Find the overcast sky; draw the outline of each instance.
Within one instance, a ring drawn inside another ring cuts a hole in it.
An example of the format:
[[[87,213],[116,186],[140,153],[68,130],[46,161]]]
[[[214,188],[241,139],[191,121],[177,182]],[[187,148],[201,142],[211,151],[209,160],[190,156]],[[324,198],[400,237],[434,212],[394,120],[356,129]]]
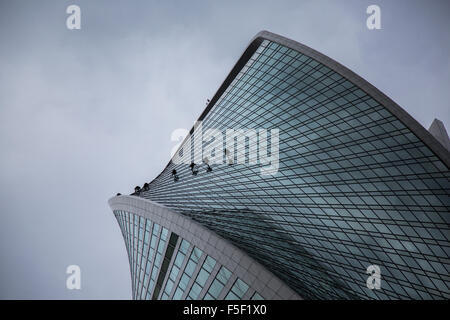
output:
[[[168,162],[171,148],[170,133],[177,128],[190,128],[205,106],[206,99],[212,97],[253,36],[260,30],[272,31],[307,45],[331,57],[357,73],[390,97],[427,128],[435,117],[441,119],[447,127],[450,123],[450,36],[448,22],[450,6],[448,1],[350,1],[346,0],[324,1],[221,1],[215,0],[195,1],[91,1],[9,1],[0,1],[0,298],[49,299],[128,299],[132,296],[127,255],[120,230],[106,200],[118,192],[129,193],[133,187],[152,180]],[[66,7],[72,3],[81,7],[81,30],[67,30],[66,25]],[[81,290],[66,290],[66,267],[72,264],[81,266]],[[377,3],[381,9],[381,30],[368,30],[366,26],[366,7]]]

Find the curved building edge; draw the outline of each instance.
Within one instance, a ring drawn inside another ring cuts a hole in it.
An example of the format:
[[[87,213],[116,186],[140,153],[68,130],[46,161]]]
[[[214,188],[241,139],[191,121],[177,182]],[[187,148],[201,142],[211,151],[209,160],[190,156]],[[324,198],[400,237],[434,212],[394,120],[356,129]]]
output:
[[[228,241],[191,219],[176,212],[164,206],[150,200],[133,196],[122,195],[113,197],[108,201],[110,208],[114,211],[125,211],[139,216],[145,218],[166,228],[171,232],[176,233],[179,237],[188,241],[207,255],[213,258],[221,265],[230,270],[234,277],[244,280],[249,285],[249,289],[243,299],[250,299],[252,293],[256,292],[267,300],[298,300],[302,298],[282,281],[258,262],[236,247]],[[174,260],[172,257],[169,268],[169,270]],[[210,278],[214,279],[214,274],[211,274]],[[163,279],[165,284],[167,279]]]
[[[264,30],[257,33],[250,42],[239,59],[233,67],[198,119],[198,121],[202,121],[237,75],[265,39],[282,45],[299,52],[321,63],[332,70],[338,73],[361,89],[386,108],[417,136],[421,140],[450,168],[450,151],[445,148],[438,139],[437,139],[406,111],[386,95],[374,86],[351,70],[333,59],[309,47],[296,41],[268,31]],[[194,127],[191,127],[190,134],[194,133]],[[185,140],[180,145],[184,145]],[[168,166],[172,160],[169,160]]]

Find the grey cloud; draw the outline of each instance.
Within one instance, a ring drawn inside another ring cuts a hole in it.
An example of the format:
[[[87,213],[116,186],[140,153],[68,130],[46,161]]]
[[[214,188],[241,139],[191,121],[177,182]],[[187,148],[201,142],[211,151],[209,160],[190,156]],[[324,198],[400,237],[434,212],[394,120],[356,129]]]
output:
[[[172,145],[169,134],[176,128],[190,128],[205,106],[205,100],[213,95],[252,37],[260,30],[266,29],[294,39],[324,53],[352,69],[391,97],[427,128],[435,116],[449,125],[449,35],[445,13],[450,7],[445,1],[377,1],[382,9],[382,31],[368,31],[365,25],[365,8],[373,1],[99,1],[2,1],[0,5],[0,139],[0,201],[2,220],[0,227],[0,298],[129,299],[131,294],[128,260],[119,228],[107,205],[107,200],[117,192],[129,193],[135,185],[149,181],[159,173],[167,163]],[[65,288],[65,268],[70,264],[79,264],[82,270],[82,291],[70,291]],[[82,8],[82,30],[70,31],[65,28],[65,8],[74,2]]]

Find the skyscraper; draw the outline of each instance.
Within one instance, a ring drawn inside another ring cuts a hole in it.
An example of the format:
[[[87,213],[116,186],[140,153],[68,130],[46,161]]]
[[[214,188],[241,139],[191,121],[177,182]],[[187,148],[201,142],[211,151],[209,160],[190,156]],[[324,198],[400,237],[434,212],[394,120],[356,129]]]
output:
[[[129,256],[134,298],[140,299],[450,299],[449,152],[445,146],[444,128],[439,123],[439,139],[425,129],[392,100],[344,66],[308,47],[264,30],[255,36],[209,103],[175,155],[159,175],[129,196],[114,196],[109,202],[122,230]],[[239,134],[229,139],[227,132],[230,128]],[[375,288],[370,285],[375,278],[381,280]]]

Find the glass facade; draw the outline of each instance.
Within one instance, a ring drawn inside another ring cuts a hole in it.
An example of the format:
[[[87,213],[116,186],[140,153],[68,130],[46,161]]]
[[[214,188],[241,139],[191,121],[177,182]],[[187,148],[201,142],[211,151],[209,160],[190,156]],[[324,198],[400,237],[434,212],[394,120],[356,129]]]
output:
[[[245,282],[239,279],[236,279],[236,280],[230,291],[226,296],[225,299],[228,300],[238,300],[243,298],[249,287],[248,286]]]
[[[209,289],[205,296],[205,300],[214,300],[218,299],[219,296],[225,286],[228,282],[231,276],[231,272],[225,267],[221,267]]]
[[[279,170],[274,176],[261,176],[259,164],[213,164],[211,172],[200,166],[198,174],[193,176],[189,165],[169,163],[160,175],[150,183],[150,188],[135,195],[149,199],[191,218],[230,241],[276,275],[301,296],[310,299],[450,299],[449,168],[424,142],[385,107],[362,89],[329,67],[298,51],[266,39],[259,46],[203,118],[203,128],[228,129],[279,129]],[[131,215],[121,213],[118,217],[129,253],[134,289],[142,287],[140,298],[145,291],[151,291],[162,256],[157,243],[146,244],[147,223]],[[179,250],[174,255],[178,260],[189,259],[183,270],[180,261],[168,271],[169,280],[162,291],[162,298],[181,298],[187,289],[186,283],[191,280],[196,284],[186,293],[189,298],[198,298],[211,268],[210,264],[205,265],[201,252]],[[368,289],[366,268],[371,265],[379,265],[381,272],[381,288],[377,290]],[[221,289],[229,279],[218,272],[204,298],[218,298]],[[223,297],[241,298],[246,285],[243,278],[242,283],[235,280],[231,291]],[[192,137],[198,143],[203,143],[194,130]],[[192,275],[198,264],[202,274]],[[174,181],[172,169],[177,171],[178,181]]]
[[[125,211],[115,210],[114,214],[118,222],[123,235],[130,262],[132,281],[133,299],[189,300],[218,299],[221,294],[229,299],[242,299],[248,287],[244,281],[234,275],[225,267],[218,264],[216,260],[173,232],[141,216]],[[253,296],[259,299],[264,299],[259,293],[253,290]],[[231,288],[225,287],[230,280],[236,281]]]

